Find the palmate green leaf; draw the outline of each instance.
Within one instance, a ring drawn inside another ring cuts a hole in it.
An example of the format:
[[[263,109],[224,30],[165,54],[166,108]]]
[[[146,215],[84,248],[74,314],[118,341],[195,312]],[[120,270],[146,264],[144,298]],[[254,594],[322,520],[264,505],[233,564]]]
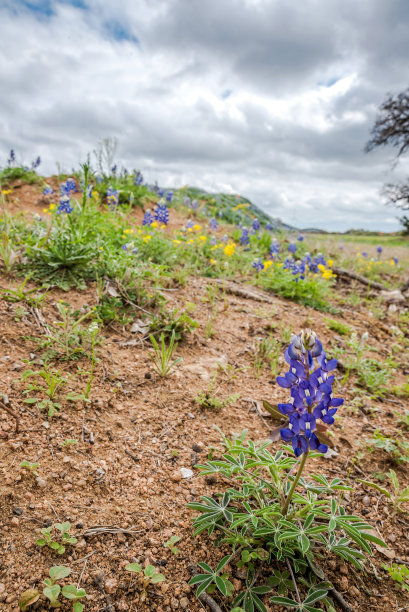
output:
[[[309,550],[310,546],[310,541],[307,536],[303,533],[299,536],[298,541],[300,545],[301,551],[304,554]]]
[[[210,574],[213,574],[213,571],[211,567],[207,564],[203,562],[199,562],[198,565],[199,567]]]
[[[191,585],[192,585],[198,584],[209,578],[209,574],[208,573],[206,574],[198,574],[192,578],[190,580],[188,584]]]
[[[227,587],[223,579],[219,576],[215,576],[215,582],[218,589],[222,594],[222,595],[227,596],[227,595],[228,592]]]
[[[218,574],[231,558],[231,555],[227,555],[221,559],[216,568],[215,574],[216,573]]]
[[[313,589],[315,590],[310,590],[310,591],[307,597],[304,601],[303,604],[305,605],[309,605],[315,603],[315,602],[320,600],[327,595],[328,591],[328,589]]]
[[[376,490],[384,495],[389,498],[391,497],[391,496],[390,492],[386,489],[375,483],[361,479],[358,479],[358,481],[367,486]]]
[[[286,606],[292,608],[298,608],[299,606],[298,602],[295,601],[286,597],[278,596],[274,596],[269,600],[273,603],[280,605]]]
[[[50,577],[55,581],[62,579],[69,576],[72,570],[68,567],[62,566],[54,566],[50,568],[49,573]]]
[[[213,576],[209,576],[206,581],[205,579],[199,586],[196,593],[197,598],[199,598],[202,592],[206,590],[209,587],[213,580]]]

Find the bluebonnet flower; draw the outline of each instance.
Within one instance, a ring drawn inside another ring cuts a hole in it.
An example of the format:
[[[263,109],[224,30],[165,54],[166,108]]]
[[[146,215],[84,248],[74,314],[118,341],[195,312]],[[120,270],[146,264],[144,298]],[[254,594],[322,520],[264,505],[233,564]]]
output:
[[[228,235],[225,234],[221,239],[221,240],[223,243],[227,243],[229,239]]]
[[[217,238],[214,236],[212,236],[209,242],[209,243],[211,246],[215,246],[217,243]]]
[[[132,250],[133,255],[134,254],[137,254],[138,252],[138,247],[134,247]]]
[[[257,218],[255,218],[252,223],[252,228],[255,232],[256,231],[260,230],[261,225],[259,219]]]
[[[31,166],[33,170],[34,170],[39,167],[40,163],[41,165],[41,160],[40,156],[38,156],[35,161],[32,162],[32,166]]]
[[[296,239],[299,241],[303,241],[304,240],[304,236],[302,235],[301,235]]]
[[[216,231],[218,229],[218,225],[217,221],[214,217],[212,218],[211,218],[209,222],[209,226],[212,231]]]
[[[112,165],[111,172],[113,174],[115,174],[117,170],[117,166],[116,163],[113,167]]]
[[[297,249],[297,245],[294,243],[292,243],[288,246],[288,250],[293,254],[295,254],[295,253]]]
[[[111,185],[110,187],[109,185],[106,196],[108,206],[112,208],[118,206],[119,204],[119,199],[118,190],[114,190]]]
[[[274,229],[272,224],[271,223],[267,223],[266,226],[266,230],[271,231]]]
[[[10,151],[8,162],[9,167],[12,163],[14,163],[16,158],[15,156],[15,152],[12,148]]]
[[[174,195],[172,191],[168,191],[166,195],[166,201],[170,203],[173,199],[173,195]]]
[[[69,197],[67,195],[63,195],[60,199],[59,201],[59,205],[57,210],[57,214],[70,214],[73,210],[73,206],[71,206]]]
[[[394,264],[397,265],[398,265],[399,260],[398,259],[397,257],[393,257]]]
[[[378,259],[379,259],[381,254],[383,250],[381,246],[379,246],[377,247]]]
[[[154,212],[154,219],[160,223],[164,224],[166,226],[169,221],[169,211],[166,203],[161,204],[159,202]]]
[[[272,257],[276,257],[274,256],[279,255],[280,249],[280,245],[278,241],[274,240],[272,240],[270,248],[270,253]]]
[[[128,174],[128,170],[125,168],[123,168],[122,173],[123,177],[126,178]]]
[[[262,261],[261,261],[259,257],[258,259],[254,260],[252,264],[252,267],[258,271],[262,271],[264,269],[264,265]]]
[[[242,231],[242,233],[240,239],[240,244],[244,246],[244,245],[247,246],[248,245],[250,240],[249,237],[249,231],[247,228],[243,228]]]
[[[367,252],[364,251],[362,254],[363,257],[366,258],[367,258],[368,255]]]
[[[294,336],[285,352],[285,358],[291,369],[283,376],[277,377],[277,382],[280,387],[290,389],[291,398],[288,403],[278,404],[278,408],[281,413],[289,417],[288,427],[281,429],[280,433],[283,441],[291,441],[294,452],[297,457],[311,449],[325,454],[328,449],[327,445],[320,443],[319,438],[316,433],[318,418],[327,425],[332,425],[338,408],[345,401],[341,398],[332,398],[332,385],[334,381],[334,375],[329,373],[334,371],[337,366],[337,359],[327,360],[325,350],[313,330],[305,329],[298,336]]]
[[[60,185],[60,195],[62,196],[66,196],[71,197],[72,193],[76,192],[77,190],[76,184],[74,179],[72,178],[68,178],[67,180]]]
[[[128,248],[128,243],[124,243],[126,244],[122,245],[122,250],[126,251]]]
[[[145,212],[144,217],[142,223],[143,226],[151,226],[153,222],[153,217],[152,213],[150,209],[149,209]]]
[[[194,222],[190,220],[188,222],[187,220],[186,226],[186,230],[193,229],[194,225]]]
[[[191,202],[190,198],[187,196],[185,196],[182,201],[183,205],[187,207],[190,206]]]
[[[162,189],[158,189],[158,194],[160,198],[162,198],[164,194],[164,191]]]
[[[199,205],[199,203],[197,199],[193,199],[195,200],[192,200],[191,204],[191,208],[194,210],[198,209]]]
[[[223,217],[223,212],[221,211],[218,212],[218,217],[221,218]]]
[[[51,187],[47,185],[43,190],[43,195],[50,195],[54,193],[54,191]]]
[[[135,175],[134,184],[137,185],[141,185],[143,182],[143,177],[142,173],[138,170]]]

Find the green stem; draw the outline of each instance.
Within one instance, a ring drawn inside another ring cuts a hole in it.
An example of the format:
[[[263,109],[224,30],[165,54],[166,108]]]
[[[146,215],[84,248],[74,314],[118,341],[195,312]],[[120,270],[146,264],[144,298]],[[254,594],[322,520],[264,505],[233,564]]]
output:
[[[309,451],[307,450],[303,455],[296,475],[294,479],[283,508],[283,513],[286,518],[288,512],[289,506],[291,500],[295,489],[301,476],[303,470],[308,456]]]

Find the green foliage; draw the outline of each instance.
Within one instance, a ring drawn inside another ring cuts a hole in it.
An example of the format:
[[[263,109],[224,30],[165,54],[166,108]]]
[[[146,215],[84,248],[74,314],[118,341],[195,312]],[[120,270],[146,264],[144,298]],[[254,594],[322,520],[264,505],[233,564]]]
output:
[[[346,324],[332,319],[324,319],[327,324],[329,330],[334,331],[339,334],[343,336],[350,336],[352,332],[352,328]]]
[[[311,612],[318,601],[330,602],[326,594],[332,586],[328,583],[316,584],[315,575],[320,569],[312,570],[323,554],[335,554],[362,570],[365,554],[371,554],[371,542],[383,547],[387,545],[371,531],[371,526],[359,517],[346,513],[336,496],[339,491],[352,490],[335,477],[331,482],[321,474],[311,474],[309,480],[297,473],[297,480],[292,473],[298,461],[279,449],[274,455],[268,450],[269,442],[257,445],[250,441],[246,445],[244,433],[230,440],[223,437],[224,451],[219,459],[211,459],[206,464],[197,466],[203,475],[220,474],[232,484],[225,492],[203,497],[200,502],[193,502],[187,505],[200,514],[194,521],[194,534],[208,533],[218,546],[231,547],[232,553],[223,558],[215,571],[206,564],[199,564],[204,573],[194,577],[189,584],[199,584],[198,593],[215,587],[224,595],[229,595],[229,577],[222,572],[227,563],[239,565],[247,570],[246,589],[236,596],[232,606],[240,606],[247,612],[266,609],[260,596],[268,593],[274,595],[271,602]],[[302,604],[274,592],[288,587],[288,576],[284,574],[284,585],[281,578],[288,562],[292,566],[301,586],[310,588]],[[258,585],[257,577],[273,571],[270,581]],[[310,451],[311,456],[320,456]],[[299,491],[294,487],[298,483]]]
[[[173,554],[177,555],[179,551],[175,544],[180,541],[180,537],[175,535],[173,535],[168,541],[164,543],[164,547],[169,548]]]
[[[22,302],[26,304],[31,307],[38,307],[46,297],[47,293],[38,294],[38,289],[36,288],[28,290],[25,289],[26,285],[31,278],[33,274],[28,274],[25,278],[21,285],[13,289],[2,290],[1,293],[2,297],[7,301],[13,303]]]
[[[97,337],[94,332],[94,326],[85,327],[82,325],[86,319],[94,316],[94,311],[87,311],[78,317],[75,312],[71,311],[68,305],[60,301],[56,304],[58,312],[60,316],[60,320],[48,325],[48,332],[46,336],[39,341],[41,347],[47,349],[47,354],[48,358],[56,358],[69,360],[92,354],[93,347],[93,343],[97,342]]]
[[[182,359],[178,358],[172,362],[174,352],[178,346],[175,342],[175,338],[176,336],[175,331],[172,331],[169,346],[166,346],[164,333],[162,332],[160,339],[160,347],[153,335],[149,336],[151,342],[154,349],[154,353],[149,353],[156,371],[162,377],[166,377],[170,372]]]
[[[385,564],[381,565],[389,574],[392,580],[396,581],[401,589],[405,591],[409,591],[409,568],[404,565],[400,565],[393,563],[392,567]]]
[[[85,590],[77,588],[74,584],[64,585],[62,588],[57,582],[69,576],[71,572],[70,568],[63,566],[55,566],[50,568],[49,573],[50,578],[45,579],[43,593],[45,597],[49,600],[51,609],[61,607],[61,603],[59,599],[60,594],[72,603],[72,612],[82,612],[84,608],[83,604],[79,600],[84,598],[87,595]]]
[[[40,529],[43,537],[36,539],[36,544],[41,547],[47,546],[51,549],[56,551],[60,556],[64,553],[66,544],[73,544],[77,543],[77,538],[71,536],[70,533],[71,526],[69,522],[65,522],[63,523],[57,523],[46,528]],[[51,534],[55,530],[59,531],[58,539],[54,540]]]
[[[40,379],[38,383],[36,381],[29,384],[26,390],[23,391],[23,394],[30,394],[38,391],[48,396],[44,399],[36,397],[29,397],[24,400],[25,403],[32,404],[36,404],[40,410],[47,410],[48,417],[53,417],[61,407],[60,403],[56,402],[55,399],[57,393],[60,388],[68,382],[60,373],[60,370],[50,370],[46,365],[41,370],[35,371],[29,369],[24,371],[20,380],[25,381],[30,378]],[[44,381],[45,385],[39,383]]]
[[[37,175],[37,173],[33,170],[28,169],[22,166],[16,167],[7,167],[0,171],[0,184],[6,185],[7,184],[14,181],[19,180],[24,183],[29,184],[34,184],[39,183],[43,180]]]
[[[385,474],[390,480],[393,486],[393,493],[375,483],[370,482],[365,480],[357,479],[362,483],[378,491],[389,499],[393,506],[395,511],[405,512],[401,505],[409,502],[409,486],[402,490],[400,488],[397,476],[395,471],[391,470]]]
[[[152,584],[154,585],[164,581],[165,577],[162,573],[157,573],[155,567],[151,565],[146,566],[143,570],[141,565],[137,563],[132,563],[125,566],[125,569],[130,572],[138,574],[140,579],[140,583],[142,588],[140,596],[140,601],[144,602],[147,596],[147,591],[148,587]]]
[[[155,334],[158,332],[162,332],[166,340],[174,334],[175,341],[179,341],[185,336],[200,325],[190,317],[186,310],[179,313],[179,309],[175,309],[172,311],[167,311],[163,309],[157,314],[152,316],[149,325],[150,333]]]
[[[396,412],[395,413],[398,417],[398,422],[403,425],[408,429],[409,429],[409,412],[407,409],[403,417],[400,413]]]
[[[259,374],[265,364],[269,365],[272,377],[276,376],[278,372],[278,364],[281,348],[281,343],[270,335],[268,338],[256,339],[254,345],[253,365],[257,372]]]
[[[235,403],[239,399],[240,395],[238,392],[222,399],[216,395],[218,391],[218,388],[215,389],[217,374],[213,376],[206,391],[200,391],[195,398],[195,402],[203,409],[208,409],[217,412],[219,412],[227,406]]]
[[[409,442],[402,441],[385,436],[377,429],[373,434],[372,438],[367,440],[369,446],[374,449],[380,449],[386,452],[395,463],[409,463]]]
[[[37,467],[39,467],[39,463],[37,462],[30,462],[27,460],[25,460],[20,463],[20,467],[25,469],[29,471],[32,475],[37,476],[38,476]]]

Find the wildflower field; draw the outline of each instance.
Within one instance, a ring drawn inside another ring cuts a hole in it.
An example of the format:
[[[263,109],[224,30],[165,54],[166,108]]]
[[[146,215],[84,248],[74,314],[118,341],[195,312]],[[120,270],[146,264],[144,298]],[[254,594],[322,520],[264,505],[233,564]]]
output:
[[[13,151],[7,167],[0,170],[1,205],[0,220],[0,521],[1,525],[0,610],[135,611],[210,610],[214,612],[380,610],[397,612],[409,609],[409,243],[403,236],[305,234],[281,226],[239,195],[207,193],[187,186],[177,190],[147,184],[139,171],[96,172],[87,162],[70,175],[45,177],[38,175],[39,157],[30,168],[16,165]]]

